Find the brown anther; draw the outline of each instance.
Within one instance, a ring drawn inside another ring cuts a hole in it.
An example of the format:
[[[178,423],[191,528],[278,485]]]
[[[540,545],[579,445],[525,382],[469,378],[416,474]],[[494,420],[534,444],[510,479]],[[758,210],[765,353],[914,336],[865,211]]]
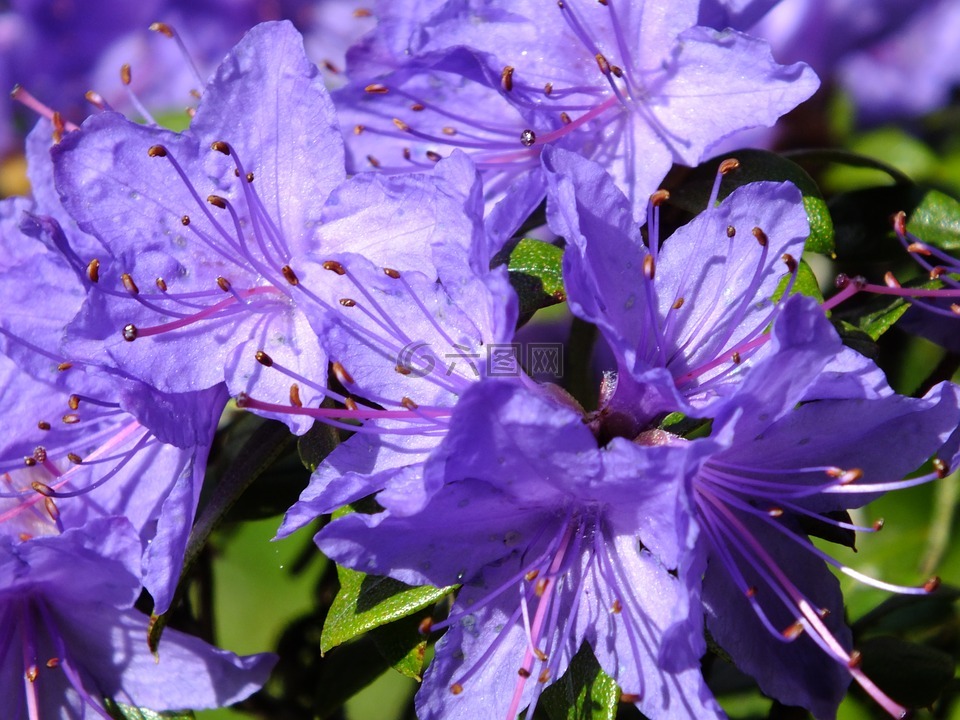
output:
[[[948,270],[943,266],[939,265],[931,268],[928,274],[930,280],[937,280]]]
[[[520,677],[525,679],[530,677],[532,673],[527,669],[521,666],[517,672]]]
[[[428,616],[422,619],[418,626],[418,630],[421,635],[428,635],[431,631],[434,622],[433,618]]]
[[[392,121],[395,126],[402,132],[409,132],[410,128],[408,124],[398,118],[393,118]]]
[[[24,457],[24,465],[27,467],[33,467],[37,465],[37,461],[32,457]]]
[[[34,459],[39,463],[44,463],[47,459],[47,454],[46,450],[43,446],[39,446],[34,449],[33,454]]]
[[[874,531],[879,531],[883,529],[885,522],[884,518],[879,518],[872,523],[872,527]]]
[[[44,421],[40,421],[37,423],[38,429],[42,430],[47,431],[51,429],[51,426],[49,422]]]
[[[230,292],[232,286],[230,282],[225,278],[219,275],[216,280],[216,281],[220,289],[224,292]]]
[[[375,168],[380,168],[381,164],[379,160],[371,154],[367,154],[367,159],[370,165]]]
[[[610,609],[612,613],[616,614],[620,614],[622,611],[622,602],[618,599],[614,599]]]
[[[567,114],[565,111],[560,113],[560,118],[562,122],[566,125],[571,124],[572,120],[568,113]]]
[[[779,518],[783,516],[784,512],[783,508],[777,507],[773,507],[768,509],[767,513],[770,517],[775,518]]]
[[[296,383],[292,383],[290,387],[289,396],[291,406],[299,407],[303,407],[302,401],[300,397],[299,385]]]
[[[100,110],[105,110],[106,106],[101,95],[93,90],[89,90],[85,92],[84,96],[86,100]]]
[[[799,620],[782,631],[782,635],[789,640],[795,639],[801,635],[804,630],[803,623]]]
[[[718,172],[724,176],[740,168],[740,162],[735,158],[727,158],[721,162],[718,168]]]
[[[546,591],[548,584],[548,580],[545,578],[540,578],[537,582],[534,589],[535,595],[539,597],[543,596]]]
[[[649,201],[652,206],[657,207],[662,205],[671,198],[668,190],[661,188],[651,194]]]
[[[53,131],[52,136],[54,144],[58,144],[62,140],[65,129],[65,123],[60,112],[53,112],[52,119]]]
[[[728,225],[726,229],[726,234],[728,238],[732,238],[735,237],[736,233],[736,228],[732,225]]]
[[[851,669],[855,669],[859,667],[862,663],[862,653],[858,650],[853,650],[850,654],[849,660],[847,662],[847,666]]]
[[[192,107],[188,107],[184,109],[186,114],[191,119],[195,116],[196,112],[196,108]],[[191,95],[195,97],[200,98],[196,95],[195,91],[191,91]]]
[[[338,303],[345,307],[353,307],[357,304],[353,299],[349,298],[341,298]]]
[[[842,476],[844,472],[844,470],[838,467],[833,466],[826,469],[824,473],[833,478],[838,478]]]
[[[608,0],[598,0],[598,2],[602,5],[607,6],[608,4]]]
[[[528,129],[524,129],[521,133],[520,140],[521,144],[527,147],[534,145],[536,141],[536,135],[533,130]]]
[[[120,72],[120,77],[123,84],[127,86],[131,85],[132,77],[131,66],[125,62],[121,67]]]
[[[408,410],[412,411],[418,409],[419,406],[413,400],[408,397],[404,396],[401,400],[400,404]]]
[[[566,8],[564,1],[562,0],[558,0],[557,3],[558,8],[562,10]]]
[[[553,90],[553,83],[551,82],[547,82],[544,87],[543,91],[546,96],[550,96],[552,94]]]
[[[610,64],[604,55],[598,52],[595,56],[596,61],[599,69],[602,74],[606,75],[610,74],[611,70]]]
[[[949,464],[940,458],[934,458],[932,461],[932,466],[938,478],[941,479],[945,478],[950,472]]]
[[[761,247],[767,246],[768,242],[768,238],[766,234],[762,229],[758,227],[754,227],[751,232],[757,240]]]
[[[673,303],[672,308],[675,309],[679,310],[683,305],[685,301],[684,297],[680,297]]]
[[[391,268],[383,267],[383,271],[385,275],[393,279],[398,279],[401,277],[400,272],[396,270]]]
[[[353,16],[356,18],[364,18],[371,17],[373,14],[371,10],[364,8],[356,8],[353,12]]]
[[[18,534],[18,537],[20,541],[25,542],[33,538],[34,536],[28,533],[22,532]]]
[[[100,263],[98,259],[94,258],[88,264],[86,269],[87,277],[91,282],[96,283],[99,281],[99,271]]]
[[[623,71],[621,67],[616,65],[611,65],[611,71],[613,75],[619,78],[623,78]]]
[[[139,295],[139,290],[131,275],[127,273],[123,273],[121,276],[121,280],[124,287],[130,295]]]
[[[895,231],[898,235],[902,236],[906,234],[906,213],[903,211],[899,211],[891,216],[891,221]]]
[[[80,402],[80,397],[74,394],[68,397],[68,405],[71,410],[77,410],[79,406]]]
[[[818,610],[818,615],[821,619],[825,619],[831,615],[831,611],[828,607],[823,607]]]
[[[49,486],[39,481],[35,481],[31,483],[32,489],[45,497],[52,497],[55,495],[55,491]]]
[[[501,86],[504,91],[509,92],[513,89],[513,81],[514,67],[510,66],[505,66],[501,73]]]
[[[77,454],[72,452],[67,454],[67,457],[70,462],[76,465],[80,465],[83,464],[83,459]]]
[[[951,303],[950,308],[951,312],[956,315],[960,315],[960,304],[955,303]]]
[[[739,365],[741,362],[741,357],[739,353],[740,352],[735,351],[731,353],[731,358],[732,362],[736,365]]]
[[[344,404],[346,408],[352,412],[356,412],[359,407],[356,401],[352,397],[348,397],[344,399]]]
[[[655,276],[655,262],[653,256],[648,254],[644,257],[643,264],[643,274],[647,279],[652,281]]]
[[[404,147],[402,150],[402,154],[404,158],[404,159],[409,161],[411,159],[412,155],[411,151],[409,147]]]
[[[863,471],[858,468],[853,468],[848,470],[841,475],[838,482],[842,485],[847,485],[860,480],[863,476]]]
[[[343,366],[340,362],[332,362],[332,371],[339,382],[343,385],[347,385],[354,384],[354,379]]]
[[[271,357],[267,353],[262,350],[258,350],[255,354],[255,358],[257,362],[266,367],[272,367],[273,361]]]
[[[399,364],[394,367],[396,372],[402,375],[408,375],[412,372],[411,368]]]
[[[26,679],[31,683],[35,682],[38,676],[38,669],[36,665],[31,665],[26,668],[25,675]]]
[[[929,593],[933,592],[939,588],[941,584],[941,580],[939,576],[934,576],[927,580],[922,586],[925,592]]]
[[[550,677],[550,672],[549,668],[544,668],[541,672],[538,677],[538,683],[545,683],[549,681]]]
[[[238,408],[244,408],[248,406],[250,400],[250,396],[245,392],[240,391],[235,399],[235,403]]]
[[[747,598],[752,598],[756,596],[757,592],[757,588],[754,586],[749,586],[744,593]]]
[[[424,110],[426,106],[420,103],[414,103],[410,105],[410,109],[415,112],[420,112]]]
[[[211,149],[215,151],[219,152],[225,155],[230,155],[231,152],[229,144],[223,141],[218,140],[211,143]]]
[[[52,669],[57,668],[60,663],[60,659],[57,657],[52,657],[47,660],[45,664],[47,668]]]
[[[385,94],[389,92],[389,89],[385,85],[378,83],[374,83],[366,86],[364,89],[366,93],[375,94]]]
[[[535,569],[527,572],[524,576],[526,581],[531,582],[539,576],[539,570]]]
[[[901,285],[892,272],[889,271],[884,274],[884,281],[887,286],[893,288],[900,288]]]
[[[289,265],[285,265],[281,267],[281,272],[285,279],[290,285],[295,286],[299,285],[299,278],[293,270]]]
[[[335,273],[341,276],[346,274],[346,270],[342,264],[336,261],[332,260],[328,260],[323,263],[322,266],[324,269]]]
[[[253,182],[255,178],[254,173],[252,172],[247,172],[245,176],[245,178],[248,184]]]
[[[47,513],[54,522],[58,521],[60,517],[60,511],[52,497],[46,497],[44,500],[44,506]]]
[[[135,341],[138,335],[138,330],[135,324],[128,324],[123,327],[122,332],[122,336],[126,342],[130,342]]]
[[[448,126],[446,126],[441,129],[442,133],[449,136],[453,136],[457,134],[456,128]]]
[[[624,703],[628,703],[632,704],[637,703],[641,700],[641,696],[637,694],[633,693],[629,693],[621,692],[620,698],[620,702]]]
[[[158,32],[168,38],[173,38],[175,34],[171,26],[163,22],[155,22],[150,25],[148,29],[155,32]]]
[[[212,205],[221,209],[227,209],[227,201],[223,197],[216,195],[212,194],[207,197],[207,202]]]
[[[73,363],[69,362],[63,362],[58,364],[57,369],[58,371],[63,372],[73,367]]]
[[[795,258],[789,253],[784,253],[781,258],[787,267],[788,271],[792,273],[797,271],[798,267],[798,264]]]
[[[152,145],[148,150],[148,157],[167,157],[167,149],[162,145]]]
[[[534,647],[533,650],[535,656],[542,662],[546,662],[548,659],[548,655],[544,651],[539,648]]]
[[[180,220],[182,225],[185,226],[189,226],[191,222],[189,215],[183,215]]]
[[[922,255],[926,256],[930,256],[932,253],[928,246],[923,243],[919,242],[912,242],[907,247],[908,252]]]
[[[426,157],[433,162],[437,162],[443,158],[439,153],[429,150],[425,152]]]
[[[454,695],[460,695],[463,691],[463,685],[459,683],[453,683],[450,687],[450,692]]]
[[[68,424],[76,424],[80,422],[80,417],[75,414],[71,413],[65,415],[61,418],[63,423]]]

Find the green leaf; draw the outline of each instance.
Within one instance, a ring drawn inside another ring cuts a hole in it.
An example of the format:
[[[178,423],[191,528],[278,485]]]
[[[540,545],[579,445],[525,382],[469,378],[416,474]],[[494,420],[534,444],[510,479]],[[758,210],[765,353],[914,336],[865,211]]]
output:
[[[739,161],[740,167],[723,178],[719,195],[721,200],[740,186],[759,181],[792,182],[801,192],[811,231],[804,249],[817,253],[832,254],[834,250],[834,233],[832,219],[818,186],[806,171],[794,162],[778,154],[763,150],[741,149],[706,161],[691,172],[681,187],[671,191],[670,203],[692,213],[700,213],[706,206],[719,164],[727,158],[734,157]]]
[[[937,190],[928,190],[909,219],[907,229],[924,242],[948,251],[960,250],[960,202],[953,198]]]
[[[822,303],[823,297],[819,287],[819,283],[811,267],[804,261],[800,259],[796,279],[791,290],[791,295],[795,294],[799,294],[813,298]],[[776,302],[781,299],[790,279],[789,273],[781,279],[773,295],[773,301]]]
[[[844,345],[871,359],[876,359],[878,355],[879,350],[874,339],[866,332],[852,323],[834,318],[830,318]]]
[[[421,623],[430,615],[426,610],[415,614],[371,631],[370,636],[377,648],[389,664],[398,672],[417,681],[421,680],[427,645],[427,636],[420,631]]]
[[[438,588],[429,586],[413,587],[393,579],[368,575],[338,566],[340,590],[332,604],[324,624],[321,640],[321,651],[325,652],[368,631],[412,614],[433,604],[452,591],[454,587]]]
[[[909,642],[893,636],[878,636],[862,641],[858,648],[862,656],[861,670],[895,701],[909,708],[929,706],[937,699],[954,676],[954,660],[949,654],[924,645]]]
[[[117,720],[194,720],[195,717],[192,711],[173,711],[155,712],[148,709],[138,708],[121,703],[116,702],[105,698],[104,703],[106,709],[111,716]]]
[[[302,463],[311,473],[315,472],[320,463],[336,448],[340,441],[339,435],[336,429],[324,423],[316,422],[307,432],[298,439],[297,445],[300,458]],[[320,407],[326,406],[326,399]]]
[[[541,705],[552,720],[615,720],[621,693],[615,681],[603,672],[589,646],[584,644],[574,657],[566,672],[548,687],[544,691],[541,697]]]
[[[518,295],[520,317],[528,316],[540,308],[551,306],[565,301],[566,297],[563,284],[562,269],[562,261],[563,249],[550,243],[528,238],[522,238],[514,245],[498,254],[492,262],[493,266],[507,264],[511,283]]]

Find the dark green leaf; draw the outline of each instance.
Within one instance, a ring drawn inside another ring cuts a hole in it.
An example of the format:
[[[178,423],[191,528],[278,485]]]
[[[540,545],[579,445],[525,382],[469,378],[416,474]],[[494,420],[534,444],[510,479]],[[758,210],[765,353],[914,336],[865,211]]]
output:
[[[195,717],[192,711],[172,711],[156,712],[143,708],[137,708],[121,703],[116,702],[109,699],[104,699],[104,704],[109,714],[117,720],[194,720]]]
[[[743,149],[705,161],[694,170],[679,188],[671,191],[670,203],[692,213],[700,213],[706,206],[719,164],[725,159],[735,157],[740,163],[740,168],[723,177],[719,197],[723,199],[737,188],[746,184],[759,181],[792,182],[801,192],[811,231],[805,246],[806,250],[831,255],[834,250],[834,233],[832,219],[816,183],[800,166],[778,154],[763,150]]]
[[[924,242],[948,251],[960,250],[960,202],[953,198],[936,190],[928,190],[909,218],[907,229]]]
[[[809,265],[804,261],[800,259],[796,279],[791,290],[791,294],[799,294],[816,299],[819,302],[823,302],[823,297],[820,289],[818,280]],[[776,302],[780,300],[785,290],[790,279],[790,275],[785,275],[780,281],[772,299]]]
[[[809,535],[856,550],[856,534],[854,530],[840,527],[823,519],[801,515],[797,518],[801,528]],[[852,519],[847,511],[832,511],[823,514],[826,519],[852,524]]]
[[[849,168],[880,171],[899,184],[910,184],[914,181],[906,174],[890,163],[878,160],[876,156],[884,155],[882,149],[870,147],[861,147],[859,151],[832,149],[804,150],[786,153],[786,157],[800,162],[830,163]],[[848,178],[841,175],[835,184],[846,186],[851,184]],[[861,175],[860,182],[854,183],[859,186],[866,184],[877,184],[875,175],[869,175],[870,183],[864,183]]]
[[[428,612],[423,611],[375,629],[369,634],[375,645],[389,664],[400,673],[417,681],[421,680],[427,644],[427,636],[420,632],[421,622],[429,616]]]
[[[902,705],[912,708],[928,706],[936,700],[954,675],[954,661],[950,655],[930,647],[909,642],[893,636],[878,636],[862,641],[858,648],[862,656],[862,671],[894,700]]]
[[[392,579],[367,575],[345,568],[337,567],[341,588],[331,607],[324,625],[321,641],[321,652],[326,651],[368,631],[412,614],[431,605],[452,591],[453,587],[440,589],[428,586],[413,587]]]
[[[955,604],[960,597],[960,589],[942,584],[934,593],[920,595],[895,595],[888,598],[860,618],[851,626],[856,637],[867,632],[906,633],[929,627],[942,628],[947,625],[956,624],[958,620]]]
[[[300,458],[302,463],[311,473],[315,472],[320,463],[336,448],[340,441],[338,432],[335,428],[317,421],[306,433],[299,438],[297,444]]]
[[[507,264],[511,283],[518,295],[521,318],[529,315],[539,309],[563,302],[566,298],[563,285],[562,268],[563,249],[552,244],[529,238],[523,238],[510,248],[508,258],[505,250],[494,259],[493,265]]]
[[[544,690],[541,699],[542,706],[552,720],[614,720],[616,716],[621,694],[616,682],[602,671],[590,647],[584,644],[575,656],[564,674]]]
[[[861,316],[858,322],[860,329],[868,335],[875,341],[895,324],[898,319],[909,309],[909,304],[901,298],[897,298],[880,309]]]

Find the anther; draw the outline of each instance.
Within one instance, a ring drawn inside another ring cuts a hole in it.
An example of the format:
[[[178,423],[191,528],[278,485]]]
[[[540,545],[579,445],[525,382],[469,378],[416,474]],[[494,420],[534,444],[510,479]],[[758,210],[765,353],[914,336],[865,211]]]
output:
[[[74,395],[69,396],[68,401],[68,405],[71,410],[77,410],[79,407],[80,399],[78,395],[72,394]]]
[[[655,207],[659,207],[669,200],[670,194],[668,190],[660,188],[650,196],[650,204]]]
[[[539,570],[535,569],[527,572],[524,576],[525,580],[531,582],[539,576]]]
[[[531,677],[531,671],[521,666],[517,672],[520,677],[525,679]]]
[[[41,430],[47,431],[51,429],[51,426],[49,422],[43,421],[39,421],[37,424],[38,428]]]
[[[928,274],[930,280],[937,280],[948,270],[943,266],[939,265],[931,268]]]
[[[353,11],[353,16],[356,18],[366,18],[372,16],[372,11],[366,8],[358,8]]]
[[[266,367],[272,367],[273,361],[271,357],[267,353],[262,350],[258,350],[255,354],[255,358],[257,362]]]
[[[63,362],[58,364],[57,369],[58,371],[63,372],[73,367],[73,362]]]
[[[941,580],[939,576],[934,576],[929,579],[923,584],[923,588],[927,593],[931,593],[938,589],[941,584]]]
[[[350,397],[346,397],[344,400],[344,404],[347,409],[352,412],[356,412],[359,408],[358,404],[354,399]]]
[[[299,285],[299,280],[297,275],[289,265],[285,265],[281,267],[281,272],[285,279],[290,285],[295,286]]]
[[[33,454],[34,459],[39,463],[44,463],[47,459],[47,454],[46,450],[43,446],[39,446],[34,449]]]
[[[405,396],[401,400],[401,405],[408,410],[412,411],[418,409],[419,406],[411,399]]]
[[[378,83],[374,83],[366,86],[364,89],[366,93],[375,94],[385,94],[389,92],[389,89],[385,85]]]
[[[60,511],[52,497],[45,497],[44,502],[44,506],[47,513],[54,522],[58,521],[60,518]]]
[[[741,362],[741,357],[738,351],[734,351],[731,355],[731,359],[732,361],[735,365],[739,365]]]
[[[28,681],[32,683],[36,681],[38,676],[38,669],[36,665],[31,665],[26,668],[25,676]]]
[[[240,391],[235,399],[235,403],[238,408],[245,408],[249,403],[250,399],[249,395],[245,392]]]
[[[166,157],[168,153],[166,147],[160,144],[151,146],[148,150],[148,157]]]
[[[623,78],[623,71],[621,67],[616,65],[611,65],[610,67],[613,75],[619,78]]]
[[[418,626],[418,630],[421,635],[428,635],[431,631],[432,627],[434,623],[433,618],[428,616],[422,619]]]
[[[365,129],[365,126],[361,124],[358,124],[354,126],[353,131],[355,135],[359,135],[362,134]]]
[[[349,385],[355,382],[353,378],[340,362],[332,362],[332,371],[338,381],[343,385]]]
[[[218,140],[211,143],[211,149],[215,151],[219,152],[225,155],[230,155],[230,148],[229,144],[223,141]]]
[[[537,582],[534,589],[536,596],[541,597],[546,591],[548,582],[546,578],[540,578]]]
[[[453,683],[450,687],[450,692],[454,695],[460,695],[463,691],[463,685],[459,683]]]
[[[549,97],[552,94],[553,90],[553,83],[551,82],[547,82],[544,87],[543,91],[545,95]]]
[[[783,516],[784,512],[782,508],[778,507],[771,507],[767,512],[768,515],[773,518],[779,518]]]
[[[744,593],[747,598],[751,599],[755,597],[757,593],[757,588],[754,586],[749,586]]]
[[[120,75],[122,83],[127,86],[131,85],[132,77],[131,66],[125,62],[121,67],[120,71]]]
[[[900,283],[892,272],[889,271],[884,274],[884,281],[887,287],[894,288],[898,288],[902,287]]]
[[[736,228],[732,225],[728,225],[726,229],[726,234],[728,238],[733,238],[736,234]]]
[[[955,303],[951,303],[950,308],[951,312],[956,315],[960,315],[960,304]]]
[[[902,235],[906,235],[906,213],[903,211],[899,211],[891,216],[891,221],[897,234]]]
[[[411,160],[412,155],[411,151],[409,147],[404,147],[402,150],[402,154],[405,160]]]
[[[513,81],[514,67],[510,66],[505,66],[501,73],[501,86],[504,91],[509,92],[513,89]]]
[[[446,126],[441,129],[442,133],[448,136],[453,136],[457,134],[456,128],[448,126]]]
[[[45,664],[47,668],[52,669],[57,668],[60,663],[60,659],[57,657],[52,657],[47,660]]]
[[[939,458],[934,458],[932,461],[932,465],[938,479],[944,479],[950,472],[950,467],[945,461]]]
[[[380,168],[381,164],[379,160],[371,154],[367,154],[367,159],[370,165],[375,168]]]
[[[31,483],[32,489],[45,497],[52,497],[55,495],[55,491],[49,486],[39,481],[35,481]]]
[[[395,126],[402,132],[409,132],[410,128],[408,124],[398,118],[393,118],[392,121]]]
[[[672,306],[673,309],[680,309],[683,305],[685,301],[684,297],[679,297]]]
[[[55,111],[52,116],[51,120],[53,127],[53,131],[52,136],[54,144],[59,144],[63,137],[66,125],[60,112]]]
[[[784,253],[781,258],[787,267],[788,271],[792,273],[798,269],[798,265],[796,260],[790,253]]]
[[[65,415],[61,418],[63,423],[68,424],[76,424],[80,422],[80,417],[76,414],[71,413]]]
[[[121,276],[121,280],[124,287],[130,295],[139,295],[139,290],[131,275],[127,273],[123,273]]]
[[[181,218],[181,224],[184,226],[189,226],[191,221],[189,215],[183,215]]]
[[[847,662],[847,666],[851,669],[855,669],[859,667],[862,663],[862,653],[858,650],[853,650],[850,654],[849,660]]]
[[[828,607],[823,607],[818,610],[818,615],[822,620],[827,618],[831,615],[831,611]]]
[[[643,262],[643,273],[646,278],[651,281],[655,278],[655,262],[652,255],[645,255]]]
[[[410,107],[411,110],[415,112],[419,112],[423,111],[425,108],[424,104],[418,103],[413,103]]]
[[[84,463],[82,459],[78,454],[72,452],[67,454],[67,457],[69,461],[76,465],[80,465]]]
[[[383,267],[383,271],[385,275],[393,279],[398,279],[401,277],[400,272],[396,270],[391,268]]]
[[[912,242],[907,247],[908,252],[922,255],[926,256],[930,256],[932,253],[930,249],[923,243],[917,242]]]
[[[799,620],[786,628],[782,633],[783,637],[789,640],[793,640],[800,636],[804,629],[803,623]]]
[[[633,704],[637,703],[641,700],[641,696],[637,694],[633,693],[626,693],[622,692],[620,696],[620,702],[625,703],[629,703]]]
[[[434,151],[429,150],[425,152],[426,157],[433,162],[437,162],[442,159],[442,156],[438,153]]]
[[[228,293],[231,289],[231,283],[225,278],[219,275],[216,280],[216,281],[221,290]]]
[[[27,467],[33,467],[37,465],[37,461],[32,457],[24,457],[24,465]]]
[[[125,341],[131,342],[137,339],[138,335],[138,330],[135,324],[128,324],[123,327],[122,331],[122,335]]]
[[[533,145],[536,141],[536,135],[532,130],[528,129],[524,129],[521,134],[520,141],[525,147],[529,147]]]
[[[289,396],[291,406],[299,407],[303,407],[302,401],[300,397],[299,385],[296,383],[292,383],[290,387]]]
[[[336,261],[332,260],[328,260],[323,263],[322,267],[327,270],[335,273],[342,276],[346,273],[346,270],[342,264]]]
[[[88,264],[86,269],[87,277],[91,282],[96,283],[99,281],[99,271],[100,263],[98,259],[94,258]]]
[[[841,475],[838,482],[842,485],[847,485],[860,480],[863,476],[863,471],[858,468],[853,468],[848,470]]]
[[[735,158],[727,158],[721,162],[718,168],[718,172],[724,176],[740,168],[740,162]]]
[[[166,38],[173,38],[174,34],[173,30],[170,26],[165,23],[161,22],[154,22],[149,26],[149,30],[163,34]]]
[[[607,75],[611,73],[611,68],[609,63],[603,54],[597,53],[595,56],[596,61],[601,73]]]
[[[347,298],[341,298],[338,303],[345,307],[353,307],[357,304],[353,299]]]
[[[544,668],[541,672],[538,677],[538,683],[545,683],[549,681],[550,677],[550,672],[549,668]]]
[[[622,611],[622,602],[618,599],[614,599],[614,600],[611,606],[611,612],[615,614],[620,614]]]
[[[564,125],[569,125],[572,121],[569,114],[564,111],[560,113],[560,118]]]
[[[221,209],[226,209],[227,205],[227,201],[222,197],[217,195],[212,194],[207,197],[207,202],[212,205]]]
[[[767,246],[768,242],[768,238],[766,234],[762,229],[758,227],[754,227],[751,232],[757,240],[759,244],[763,247]]]
[[[885,522],[884,518],[879,518],[872,523],[872,527],[874,531],[879,531],[883,529]]]
[[[409,367],[399,364],[394,367],[396,372],[402,375],[408,375],[413,371]]]

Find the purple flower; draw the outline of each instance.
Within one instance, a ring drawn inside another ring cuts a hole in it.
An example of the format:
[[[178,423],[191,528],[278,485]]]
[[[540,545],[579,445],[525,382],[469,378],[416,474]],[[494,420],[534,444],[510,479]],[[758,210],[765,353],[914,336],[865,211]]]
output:
[[[18,543],[0,535],[0,694],[4,699],[4,715],[14,720],[36,720],[48,717],[108,717],[103,705],[104,698],[155,711],[220,707],[244,699],[264,683],[276,658],[266,655],[239,657],[174,630],[165,631],[157,656],[150,652],[146,642],[148,618],[131,608],[139,592],[139,541],[126,519],[111,517],[50,537],[41,537]]]
[[[643,2],[600,4],[566,0],[553,9],[534,2],[447,2],[410,35],[410,60],[379,76],[354,74],[352,85],[337,92],[336,99],[347,135],[351,170],[362,170],[372,165],[391,172],[406,171],[432,159],[449,147],[463,147],[485,172],[488,197],[499,196],[511,181],[535,168],[543,146],[554,145],[575,150],[604,164],[631,201],[637,216],[674,161],[694,166],[714,143],[742,128],[773,124],[778,117],[808,97],[818,83],[807,67],[777,65],[763,43],[733,31],[719,33],[696,25],[697,3],[691,0],[662,7]],[[479,117],[472,107],[484,107]],[[722,86],[725,97],[714,90]]]
[[[673,651],[676,672],[661,669],[661,632],[674,621],[674,607],[688,591],[672,573],[678,557],[676,509],[684,478],[711,441],[644,446],[619,437],[601,449],[577,412],[509,381],[487,379],[468,388],[459,400],[443,443],[426,463],[425,474],[436,477],[441,487],[420,511],[410,513],[404,503],[382,494],[376,496],[384,511],[374,515],[349,514],[328,524],[316,538],[325,554],[350,567],[416,584],[463,585],[448,617],[431,628],[446,629],[416,700],[419,718],[513,718],[526,706],[530,718],[542,688],[563,673],[583,643],[591,647],[601,666],[648,717],[712,717],[722,715],[699,674],[699,656]],[[695,623],[687,632],[701,634]]]

